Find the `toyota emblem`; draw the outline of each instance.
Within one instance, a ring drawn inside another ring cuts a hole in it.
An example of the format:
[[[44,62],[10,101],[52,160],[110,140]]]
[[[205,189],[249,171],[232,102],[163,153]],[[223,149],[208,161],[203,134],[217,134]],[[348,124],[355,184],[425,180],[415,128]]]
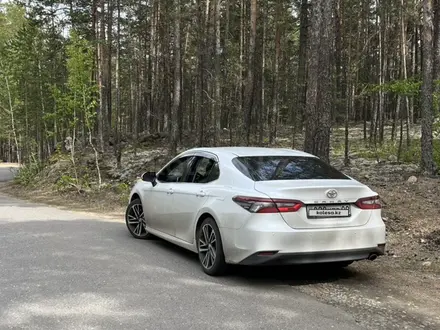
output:
[[[338,196],[338,192],[336,190],[332,189],[333,190],[328,190],[326,193],[327,197],[331,199],[333,199],[337,197]]]

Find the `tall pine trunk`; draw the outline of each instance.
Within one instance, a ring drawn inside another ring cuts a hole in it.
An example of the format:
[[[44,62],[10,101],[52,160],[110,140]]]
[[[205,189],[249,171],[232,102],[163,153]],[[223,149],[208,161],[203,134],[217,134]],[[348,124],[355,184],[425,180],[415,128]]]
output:
[[[298,58],[299,56],[297,79],[297,110],[296,115],[293,116],[294,120],[293,127],[294,125],[294,130],[292,140],[293,148],[295,145],[295,134],[298,130],[302,134],[304,120],[304,116],[306,111],[307,75],[307,59],[308,37],[309,13],[309,8],[308,0],[301,0],[300,17],[300,30],[299,51]]]
[[[116,54],[115,81],[116,93],[116,112],[115,135],[115,152],[117,167],[120,168],[121,166],[121,131],[121,99],[120,76],[120,53],[121,49],[120,40],[120,0],[117,0],[117,31]]]
[[[220,145],[221,121],[222,100],[221,91],[221,52],[221,29],[220,18],[221,0],[215,0],[215,93],[213,121],[214,133],[214,145],[216,146]]]
[[[333,34],[333,16],[334,0],[317,0],[312,3],[311,19],[309,39],[309,48],[310,52],[308,72],[307,87],[306,124],[306,130],[304,146],[304,150],[317,156],[329,163],[330,140],[332,97],[332,80],[331,73]]]
[[[422,34],[423,46],[423,65],[422,69],[423,83],[421,93],[421,117],[422,126],[421,151],[422,149],[421,169],[430,174],[435,174],[436,168],[433,158],[433,122],[434,118],[433,113],[433,93],[434,89],[433,82],[433,29],[432,0],[423,0],[423,30]]]
[[[247,78],[245,87],[244,98],[244,117],[243,121],[244,125],[243,130],[244,135],[242,139],[242,143],[246,145],[250,144],[251,121],[253,105],[254,97],[253,98],[254,90],[254,65],[256,44],[257,24],[257,0],[251,0],[251,4],[250,33],[248,53],[248,59]]]
[[[269,144],[272,144],[276,142],[277,134],[277,126],[279,107],[279,70],[279,66],[281,50],[281,22],[280,22],[282,10],[282,2],[278,0],[276,7],[276,12],[275,19],[276,23],[275,34],[275,54],[273,64],[273,75],[272,104],[270,127],[269,138]]]
[[[180,25],[181,7],[180,0],[174,0],[175,11],[174,24],[174,75],[173,102],[171,112],[171,121],[170,123],[171,127],[170,152],[173,156],[177,153],[178,131],[178,113],[180,109],[181,97],[181,36]]]

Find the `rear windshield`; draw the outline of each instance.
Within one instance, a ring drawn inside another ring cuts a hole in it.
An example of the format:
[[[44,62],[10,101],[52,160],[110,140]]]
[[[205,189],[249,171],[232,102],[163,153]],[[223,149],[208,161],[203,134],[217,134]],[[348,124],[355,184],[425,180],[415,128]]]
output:
[[[255,181],[288,180],[302,180],[325,179],[350,179],[334,168],[317,158],[311,157],[279,156],[254,156],[250,157],[236,157],[232,161],[236,168],[245,175]]]

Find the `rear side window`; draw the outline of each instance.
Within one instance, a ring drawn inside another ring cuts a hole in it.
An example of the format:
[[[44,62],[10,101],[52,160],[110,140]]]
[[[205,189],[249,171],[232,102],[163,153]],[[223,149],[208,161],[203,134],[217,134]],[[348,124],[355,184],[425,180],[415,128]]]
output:
[[[254,156],[250,157],[236,157],[232,161],[236,168],[245,175],[255,181],[290,180],[303,180],[326,179],[350,179],[334,168],[317,158],[311,157],[281,156]]]

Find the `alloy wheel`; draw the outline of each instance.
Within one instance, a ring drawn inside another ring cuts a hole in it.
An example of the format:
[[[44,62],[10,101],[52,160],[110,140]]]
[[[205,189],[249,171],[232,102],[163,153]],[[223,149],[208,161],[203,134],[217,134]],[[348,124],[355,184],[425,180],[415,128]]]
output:
[[[204,224],[200,231],[199,238],[199,257],[202,264],[205,269],[210,269],[214,266],[217,256],[217,239],[216,234],[213,228],[210,224]]]
[[[127,225],[133,235],[139,238],[143,238],[147,236],[149,234],[148,233],[145,228],[146,223],[142,206],[140,203],[133,203],[128,210],[126,219]]]

